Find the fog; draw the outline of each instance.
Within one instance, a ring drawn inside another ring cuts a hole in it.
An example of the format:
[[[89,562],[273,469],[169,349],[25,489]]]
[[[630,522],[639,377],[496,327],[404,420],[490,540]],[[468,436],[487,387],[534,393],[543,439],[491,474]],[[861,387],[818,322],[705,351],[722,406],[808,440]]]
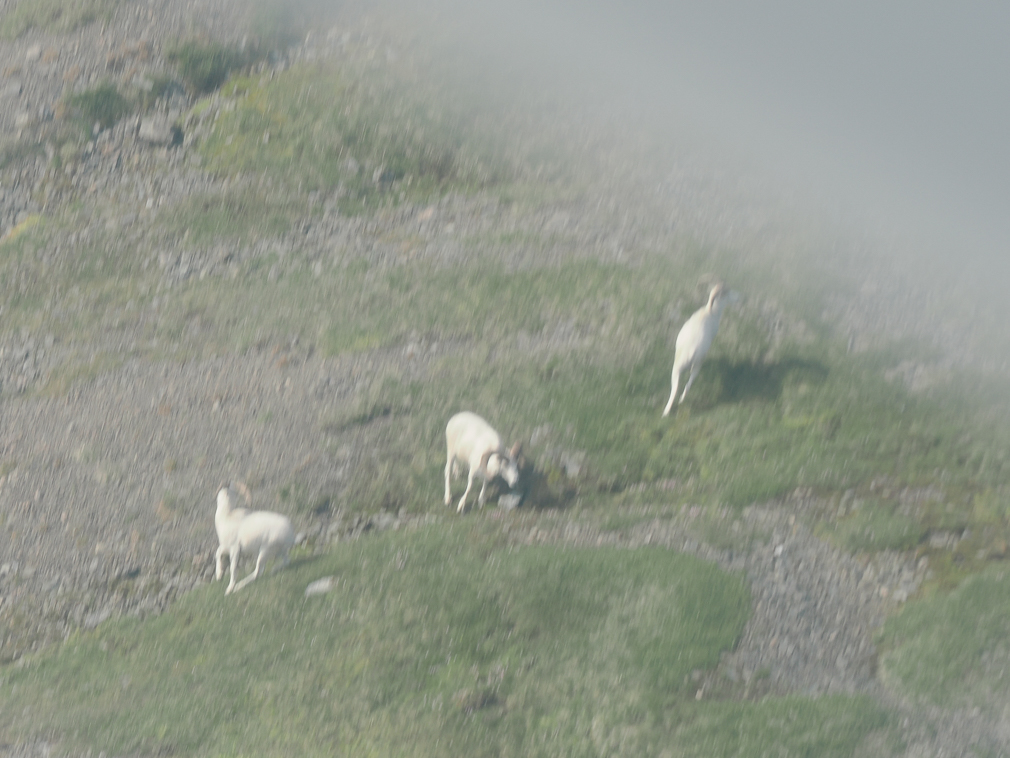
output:
[[[1003,291],[1010,276],[1010,100],[1006,72],[1010,71],[1010,5],[993,2],[949,3],[855,0],[845,3],[644,0],[430,0],[422,5],[405,0],[358,0],[365,15],[394,4],[416,42],[451,55],[451,71],[487,97],[504,99],[518,112],[558,100],[585,109],[585,118],[645,130],[669,147],[666,156],[692,164],[673,168],[697,178],[710,168],[714,181],[700,192],[712,208],[709,227],[758,220],[777,203],[786,211],[774,221],[805,216],[840,232],[837,239],[810,245],[811,260],[869,284],[848,311],[864,313],[861,325],[840,324],[841,331],[879,328],[881,336],[924,338],[946,354],[948,366],[965,362],[1010,376],[1010,303]],[[761,208],[738,207],[739,196],[718,208],[717,184],[734,191],[742,187]],[[655,191],[650,201],[677,217],[679,195]],[[644,171],[641,194],[652,191]]]
[[[618,107],[647,114],[686,135],[703,138],[717,151],[778,181],[783,190],[806,195],[840,215],[900,230],[952,263],[968,258],[972,271],[983,272],[993,264],[1006,274],[1005,257],[1010,248],[1010,98],[1006,72],[1010,71],[1010,5],[996,2],[939,3],[914,1],[825,3],[773,0],[766,2],[650,2],[643,0],[447,1],[434,13],[429,5],[423,13],[452,27],[474,55],[535,82],[577,88],[592,85],[600,107]]]

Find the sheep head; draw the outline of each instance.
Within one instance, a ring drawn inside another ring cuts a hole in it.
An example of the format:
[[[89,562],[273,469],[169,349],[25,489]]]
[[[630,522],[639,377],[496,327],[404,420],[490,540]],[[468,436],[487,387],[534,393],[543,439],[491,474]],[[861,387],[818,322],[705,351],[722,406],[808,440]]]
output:
[[[708,305],[709,310],[714,309],[724,298],[727,291],[724,284],[721,282],[717,282],[712,287],[709,294]]]
[[[725,305],[735,303],[740,300],[740,295],[737,291],[730,290],[721,282],[717,282],[712,288],[710,292],[707,307],[709,311],[721,310]]]
[[[225,514],[230,513],[234,506],[234,503],[232,497],[232,491],[226,486],[222,486],[219,490],[217,496],[217,509],[218,513]]]
[[[519,469],[515,458],[512,453],[501,450],[485,452],[481,459],[481,466],[488,480],[498,476],[502,477],[510,487],[514,487],[519,478]],[[516,448],[512,449],[517,452]]]

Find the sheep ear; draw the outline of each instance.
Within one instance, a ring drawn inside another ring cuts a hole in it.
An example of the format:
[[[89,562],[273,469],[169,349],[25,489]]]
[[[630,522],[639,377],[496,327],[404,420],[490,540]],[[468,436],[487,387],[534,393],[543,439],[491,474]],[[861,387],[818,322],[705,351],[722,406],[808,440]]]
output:
[[[513,446],[509,452],[508,457],[514,461],[517,460],[521,452],[521,442],[517,441]]]
[[[487,466],[491,456],[496,451],[486,451],[482,456],[480,460],[480,467],[482,471],[486,473],[487,469]]]

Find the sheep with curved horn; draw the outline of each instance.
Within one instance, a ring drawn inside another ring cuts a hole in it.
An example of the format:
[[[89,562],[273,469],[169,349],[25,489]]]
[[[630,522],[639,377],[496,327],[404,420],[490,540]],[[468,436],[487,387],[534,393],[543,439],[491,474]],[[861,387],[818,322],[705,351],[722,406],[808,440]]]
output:
[[[519,479],[519,470],[517,460],[519,453],[519,442],[511,450],[506,451],[497,432],[481,417],[471,412],[459,412],[451,418],[446,426],[447,460],[445,471],[445,502],[447,506],[451,505],[451,475],[459,473],[458,462],[466,462],[469,468],[467,485],[457,507],[458,513],[463,511],[475,475],[479,475],[483,481],[477,504],[483,505],[488,480],[500,475],[511,488]]]
[[[677,336],[672,374],[672,388],[669,400],[663,412],[664,417],[670,413],[676,399],[681,374],[686,369],[690,369],[689,378],[679,399],[682,402],[700,370],[701,364],[710,348],[718,329],[724,305],[739,299],[737,293],[727,290],[722,283],[717,283],[711,288],[707,304],[695,312],[684,324]]]

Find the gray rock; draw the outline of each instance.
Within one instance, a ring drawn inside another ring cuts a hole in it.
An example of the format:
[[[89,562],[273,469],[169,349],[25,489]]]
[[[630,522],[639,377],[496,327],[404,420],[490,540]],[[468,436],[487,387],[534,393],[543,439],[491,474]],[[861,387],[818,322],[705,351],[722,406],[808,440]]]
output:
[[[93,629],[112,616],[112,611],[107,608],[102,609],[102,610],[90,613],[85,616],[82,622],[82,626],[87,629]]]
[[[10,79],[0,90],[0,98],[6,99],[16,97],[21,94],[23,85],[20,79]]]
[[[560,459],[560,464],[569,479],[577,479],[582,472],[585,461],[585,453],[580,451],[578,452],[562,452]]]
[[[141,121],[138,132],[138,138],[145,142],[156,145],[170,145],[177,142],[181,142],[181,131],[167,117],[160,115],[145,116]]]

